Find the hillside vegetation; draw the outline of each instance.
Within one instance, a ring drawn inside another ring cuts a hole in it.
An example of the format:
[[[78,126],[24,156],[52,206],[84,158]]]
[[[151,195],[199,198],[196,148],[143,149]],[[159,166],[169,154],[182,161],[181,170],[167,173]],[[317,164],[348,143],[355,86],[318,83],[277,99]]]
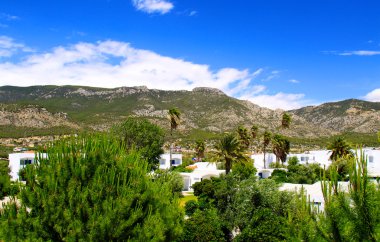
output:
[[[151,89],[144,87],[123,87],[111,89],[75,86],[41,86],[21,87],[5,86],[0,88],[0,123],[1,137],[21,137],[27,135],[60,134],[80,131],[107,130],[116,123],[123,122],[129,115],[144,117],[168,130],[167,111],[172,107],[178,107],[183,114],[181,124],[178,132],[183,139],[210,138],[218,137],[221,133],[235,129],[239,124],[248,127],[257,124],[262,132],[267,129],[275,132],[280,125],[282,110],[272,110],[260,107],[250,102],[236,99],[228,96],[218,89],[208,88],[196,88],[191,91],[167,91]],[[376,137],[372,139],[372,134],[380,129],[380,103],[375,103],[352,99],[334,103],[328,103],[313,107],[307,107],[290,111],[292,115],[292,128],[283,132],[297,141],[311,141],[343,133],[348,133],[363,137],[367,143],[376,142]]]

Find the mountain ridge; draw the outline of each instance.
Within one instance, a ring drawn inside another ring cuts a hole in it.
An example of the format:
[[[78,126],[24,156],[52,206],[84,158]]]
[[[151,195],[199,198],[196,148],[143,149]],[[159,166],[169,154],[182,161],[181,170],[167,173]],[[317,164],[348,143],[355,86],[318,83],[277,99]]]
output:
[[[183,112],[183,123],[179,127],[180,131],[186,135],[194,130],[205,132],[218,133],[233,130],[239,125],[244,125],[248,128],[254,124],[258,125],[262,130],[278,131],[283,110],[273,110],[256,105],[246,100],[240,100],[227,95],[219,89],[206,87],[198,87],[191,90],[167,91],[155,89],[149,89],[145,86],[131,87],[105,88],[78,86],[38,86],[22,87],[6,86],[0,87],[0,126],[40,128],[45,128],[65,126],[73,130],[106,130],[116,123],[121,122],[130,115],[144,117],[168,130],[167,110],[173,107],[177,107]],[[316,106],[310,106],[288,111],[293,117],[292,129],[280,131],[292,137],[318,137],[334,135],[345,132],[371,133],[380,129],[380,103],[373,103],[355,99],[342,100],[344,101],[326,103]],[[29,120],[35,119],[40,120],[37,125],[32,122],[24,123]]]

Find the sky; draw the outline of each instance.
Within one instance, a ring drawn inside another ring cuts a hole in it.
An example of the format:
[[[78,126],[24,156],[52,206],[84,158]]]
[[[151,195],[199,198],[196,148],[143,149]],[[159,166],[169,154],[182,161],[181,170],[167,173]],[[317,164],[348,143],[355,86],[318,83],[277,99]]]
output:
[[[220,89],[228,95],[273,109],[295,109],[300,107],[353,98],[380,102],[380,0],[356,0],[267,0],[263,1],[231,0],[25,0],[0,0],[0,85],[28,86],[37,85],[76,85],[112,88],[123,86],[146,86],[150,88],[168,90],[191,90],[196,87],[211,87]]]

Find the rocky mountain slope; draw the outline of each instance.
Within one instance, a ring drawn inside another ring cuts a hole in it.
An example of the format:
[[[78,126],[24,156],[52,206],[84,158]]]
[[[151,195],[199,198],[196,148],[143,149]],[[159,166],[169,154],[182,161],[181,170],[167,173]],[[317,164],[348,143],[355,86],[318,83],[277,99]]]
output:
[[[28,127],[49,129],[55,127],[65,127],[65,130],[106,130],[114,124],[122,121],[130,115],[145,117],[167,129],[170,127],[166,117],[168,109],[172,107],[177,107],[183,112],[183,121],[179,128],[184,135],[195,131],[210,133],[219,133],[234,129],[241,124],[249,127],[253,124],[258,124],[261,130],[268,129],[274,131],[278,129],[283,111],[263,108],[249,102],[236,99],[226,95],[218,89],[206,88],[196,88],[191,91],[172,91],[154,90],[143,87],[123,87],[112,89],[70,86],[43,86],[21,87],[4,86],[0,88],[0,130],[9,130]],[[297,137],[315,137],[326,136],[340,132],[352,131],[364,133],[369,133],[379,129],[379,116],[380,104],[354,100],[348,100],[342,102],[327,104],[315,107],[308,107],[291,111],[293,115],[292,129],[283,132],[290,136]]]
[[[327,103],[317,106],[312,106],[306,107],[296,110],[292,110],[291,113],[297,116],[303,117],[306,121],[314,124],[320,127],[339,132],[343,132],[372,133],[377,132],[380,128],[380,103],[370,102],[355,99],[343,100],[345,101]]]

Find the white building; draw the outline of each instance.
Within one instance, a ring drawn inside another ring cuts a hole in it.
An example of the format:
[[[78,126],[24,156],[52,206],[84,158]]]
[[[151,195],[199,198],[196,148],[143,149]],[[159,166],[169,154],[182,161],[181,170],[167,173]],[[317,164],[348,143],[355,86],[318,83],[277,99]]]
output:
[[[298,157],[299,163],[304,165],[313,163],[318,164],[322,167],[328,168],[331,164],[330,156],[332,151],[326,150],[316,150],[314,151],[309,151],[302,153],[290,153],[287,157],[287,162],[290,158],[293,157]],[[380,149],[366,148],[362,150],[366,157],[368,162],[367,166],[368,170],[369,177],[380,177]],[[267,153],[265,159],[266,157],[266,169],[264,169],[264,158],[263,154],[255,154],[250,157],[254,160],[254,165],[258,171],[264,171],[264,173],[270,172],[270,164],[276,162],[276,156],[272,153]],[[360,149],[356,150],[352,150],[354,154],[360,156]]]
[[[193,172],[189,173],[187,173],[183,172],[179,174],[183,177],[184,182],[184,186],[183,191],[193,191],[192,186],[194,184],[197,182],[201,182],[204,179],[209,179],[212,177],[218,177],[222,174],[225,174],[225,170],[219,170],[217,169],[217,165],[216,163],[204,162],[198,162],[192,165],[193,169],[194,168]]]
[[[28,152],[19,153],[15,153],[9,154],[9,163],[11,180],[15,181],[19,180],[19,174],[18,176],[19,171],[27,165],[32,164],[34,164],[36,159],[36,153],[33,151],[26,151]],[[44,158],[45,156],[46,158],[46,154],[42,154]]]
[[[300,192],[303,187],[305,194],[310,201],[311,204],[320,211],[324,211],[324,203],[325,203],[322,191],[321,182],[317,182],[313,184],[297,184],[285,183],[278,189],[281,191]],[[343,192],[347,192],[348,190],[349,183],[347,182],[339,182],[338,185],[338,189]]]
[[[252,158],[254,162],[254,166],[255,166],[257,170],[266,169],[268,169],[270,164],[276,162],[276,156],[272,153],[266,153],[265,156],[265,166],[264,163],[264,154],[262,153],[257,154],[251,155],[251,160]]]
[[[172,159],[170,162],[170,154],[166,153],[160,156],[159,163],[159,169],[168,169],[172,166],[178,166],[182,164],[182,154],[172,154]]]
[[[292,153],[287,156],[287,161],[292,157],[297,157],[299,161],[299,163],[304,165],[307,164],[315,163],[320,165],[321,167],[325,166],[328,167],[331,163],[330,158],[329,160],[330,155],[330,151],[328,150],[317,150],[315,151],[309,151],[302,153]]]

